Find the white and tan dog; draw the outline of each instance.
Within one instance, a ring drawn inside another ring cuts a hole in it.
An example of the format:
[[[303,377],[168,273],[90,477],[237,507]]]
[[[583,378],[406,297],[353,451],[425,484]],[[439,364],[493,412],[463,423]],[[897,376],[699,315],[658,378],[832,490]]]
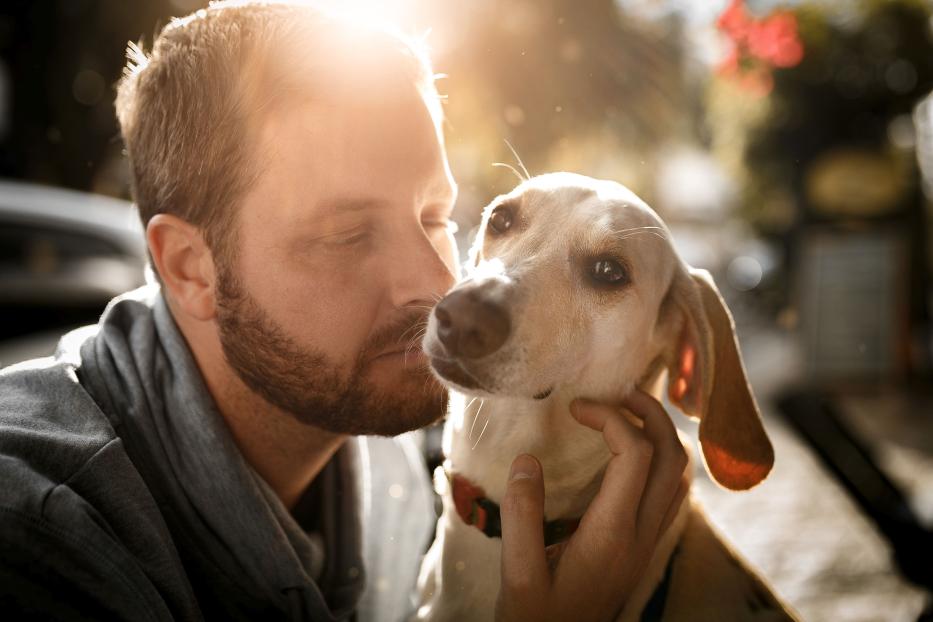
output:
[[[737,347],[732,319],[709,274],[689,268],[675,253],[667,227],[643,201],[619,184],[567,173],[555,173],[532,178],[488,205],[471,256],[467,276],[435,307],[422,345],[436,374],[457,393],[444,434],[445,476],[434,478],[444,501],[435,541],[425,559],[419,579],[419,620],[493,620],[499,587],[501,542],[494,533],[512,459],[521,452],[536,455],[544,469],[546,534],[558,535],[580,517],[596,494],[610,454],[600,434],[575,422],[568,409],[572,399],[581,397],[608,404],[617,403],[637,386],[659,398],[666,372],[670,402],[700,421],[699,438],[706,467],[719,484],[734,490],[748,489],[767,477],[773,462],[773,450],[762,426]],[[622,611],[620,620],[640,620],[648,605],[665,620],[787,620],[795,617],[716,535],[694,502],[688,500],[660,541],[647,571]],[[466,406],[463,395],[479,397]]]

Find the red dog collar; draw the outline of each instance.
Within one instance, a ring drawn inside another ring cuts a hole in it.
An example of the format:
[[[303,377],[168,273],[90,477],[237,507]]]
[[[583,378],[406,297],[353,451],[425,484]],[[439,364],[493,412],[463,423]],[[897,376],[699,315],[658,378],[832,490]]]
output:
[[[464,522],[475,527],[491,538],[501,538],[501,518],[499,505],[487,498],[483,489],[459,474],[453,474],[445,471],[451,486],[452,494],[457,513]],[[566,540],[576,530],[580,519],[563,519],[544,522],[545,547]]]
[[[497,504],[485,497],[484,490],[461,475],[451,473],[445,470],[450,485],[457,513],[466,524],[474,526],[491,538],[501,538],[500,508]],[[669,560],[663,577],[642,612],[638,622],[659,622],[663,616],[666,600],[670,586],[674,559],[680,550],[677,546]],[[560,542],[568,538],[578,527],[579,519],[549,521],[544,523],[545,546]]]

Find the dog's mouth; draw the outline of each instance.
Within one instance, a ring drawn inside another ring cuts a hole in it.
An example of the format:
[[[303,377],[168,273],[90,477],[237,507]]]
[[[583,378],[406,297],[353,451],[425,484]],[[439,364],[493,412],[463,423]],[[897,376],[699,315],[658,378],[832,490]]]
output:
[[[444,380],[454,384],[462,388],[470,390],[483,390],[483,388],[477,379],[464,368],[457,360],[436,356],[430,356],[430,364],[433,370]]]
[[[491,393],[493,392],[483,387],[482,383],[457,360],[435,355],[431,355],[429,359],[431,367],[442,380],[455,385],[459,388],[469,390],[479,390]],[[534,400],[539,401],[547,399],[553,393],[554,385],[532,396]]]

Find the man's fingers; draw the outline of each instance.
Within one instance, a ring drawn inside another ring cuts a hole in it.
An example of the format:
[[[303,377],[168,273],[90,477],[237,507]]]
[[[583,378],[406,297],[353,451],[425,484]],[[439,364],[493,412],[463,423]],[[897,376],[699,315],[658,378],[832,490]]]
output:
[[[549,575],[545,554],[543,525],[544,493],[542,470],[537,458],[523,453],[513,461],[505,494],[501,505],[502,555],[501,571],[503,588],[515,594],[538,593],[547,586]]]
[[[658,537],[662,536],[670,526],[677,514],[689,490],[689,479],[685,476],[683,476],[662,522],[658,533]]]
[[[631,410],[635,415],[644,420],[649,414],[654,413],[667,414],[660,402],[648,393],[636,388],[629,393],[622,401],[621,405]],[[673,423],[668,419],[671,429],[674,428]]]
[[[654,448],[650,472],[639,512],[638,521],[639,531],[647,537],[656,536],[660,531],[668,510],[677,491],[688,462],[686,452],[678,437],[675,426],[661,404],[651,396],[636,389],[623,401],[623,405],[631,410],[644,421],[644,433]]]
[[[630,451],[632,447],[646,440],[644,434],[626,419],[619,409],[582,399],[575,399],[570,405],[570,412],[580,423],[602,433],[609,449],[615,454],[622,454]]]
[[[621,413],[611,407],[582,400],[575,400],[571,405],[571,411],[576,419],[585,425],[601,431],[610,451],[614,454],[608,464],[598,493],[584,515],[584,523],[591,523],[600,533],[588,534],[587,525],[583,525],[584,530],[580,537],[591,535],[599,538],[605,543],[608,536],[617,545],[620,539],[628,542],[634,535],[638,510],[645,487],[654,452],[654,448],[643,432],[627,421]]]

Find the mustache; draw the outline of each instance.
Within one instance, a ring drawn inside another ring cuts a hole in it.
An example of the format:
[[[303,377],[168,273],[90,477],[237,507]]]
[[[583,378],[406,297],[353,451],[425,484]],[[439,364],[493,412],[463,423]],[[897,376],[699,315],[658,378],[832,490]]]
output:
[[[362,360],[368,360],[396,346],[404,346],[406,350],[411,350],[418,344],[426,329],[431,309],[407,309],[398,317],[374,333],[365,343],[361,355]]]

